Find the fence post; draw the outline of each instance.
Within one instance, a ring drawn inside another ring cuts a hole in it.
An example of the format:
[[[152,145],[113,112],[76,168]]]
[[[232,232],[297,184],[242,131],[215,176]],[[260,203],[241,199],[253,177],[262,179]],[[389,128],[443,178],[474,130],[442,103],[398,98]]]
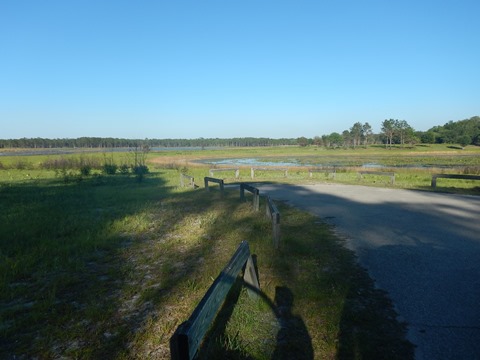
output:
[[[268,218],[272,223],[272,228],[273,240],[274,248],[277,249],[279,248],[280,240],[280,213],[275,205],[269,196],[267,196],[266,200],[266,215]]]
[[[278,212],[276,212],[272,218],[272,225],[273,237],[274,247],[275,249],[279,249],[280,237],[280,213]]]
[[[259,209],[259,197],[260,199],[259,193],[259,189],[255,188],[255,190],[253,196],[253,205],[254,211],[258,211]]]
[[[223,179],[219,179],[208,177],[204,177],[205,189],[208,191],[210,191],[208,183],[209,183],[209,181],[213,182],[218,183],[220,187],[221,194],[222,198],[224,194],[224,183]]]
[[[254,179],[255,173],[255,171],[253,167],[251,169],[251,179]]]
[[[254,262],[252,257],[251,254],[248,258],[244,272],[244,282],[248,285],[247,287],[247,291],[249,295],[250,298],[254,299],[258,299],[258,293],[253,289],[259,290],[259,283],[255,268]]]

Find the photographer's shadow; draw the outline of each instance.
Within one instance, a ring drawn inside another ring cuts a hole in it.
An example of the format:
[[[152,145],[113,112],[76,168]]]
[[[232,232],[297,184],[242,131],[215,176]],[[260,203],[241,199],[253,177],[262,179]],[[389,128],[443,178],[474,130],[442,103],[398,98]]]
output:
[[[314,354],[311,339],[307,329],[301,317],[292,314],[292,310],[294,298],[292,291],[286,287],[276,287],[275,294],[275,311],[280,327],[277,337],[276,347],[272,356],[272,360],[283,359],[301,359],[310,360],[314,358]]]

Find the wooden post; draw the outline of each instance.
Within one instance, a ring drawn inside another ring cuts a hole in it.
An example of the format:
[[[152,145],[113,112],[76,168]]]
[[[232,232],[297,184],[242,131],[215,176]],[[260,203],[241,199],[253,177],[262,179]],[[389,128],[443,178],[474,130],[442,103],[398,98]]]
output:
[[[254,211],[258,211],[259,209],[259,190],[257,189],[256,188],[253,194],[253,207]]]
[[[431,187],[436,188],[437,175],[432,175],[431,186]]]
[[[252,256],[249,256],[246,265],[244,272],[244,276],[243,278],[245,283],[248,285],[247,290],[248,293],[250,298],[254,299],[258,299],[259,295],[258,296],[258,292],[253,289],[259,290],[259,283],[256,272]]]
[[[184,174],[180,174],[180,181],[181,187],[184,187],[185,185],[184,179],[186,178],[189,179],[189,185],[193,188],[195,188],[194,177]]]
[[[214,182],[219,184],[222,197],[224,194],[224,183],[223,179],[218,179],[209,177],[205,177],[204,180],[205,185],[205,189],[208,191],[210,190],[208,184],[210,182]]]
[[[260,197],[259,193],[259,189],[256,188],[245,183],[241,183],[240,186],[240,198],[241,200],[245,200],[245,195],[244,191],[246,190],[252,193],[253,195],[253,207],[254,211],[258,211],[259,209],[259,197]]]
[[[253,167],[251,169],[251,179],[254,179],[255,175],[255,171]]]
[[[280,237],[280,214],[281,213],[277,212],[272,216],[272,226],[274,249],[279,249]]]
[[[267,196],[266,207],[266,214],[269,219],[272,223],[273,244],[275,249],[278,249],[280,245],[280,213],[278,209],[273,202],[269,196]]]

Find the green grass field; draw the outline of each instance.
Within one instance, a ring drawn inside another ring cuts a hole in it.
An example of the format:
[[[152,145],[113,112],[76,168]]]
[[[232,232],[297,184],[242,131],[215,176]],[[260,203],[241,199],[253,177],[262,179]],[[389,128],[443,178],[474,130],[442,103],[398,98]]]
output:
[[[200,353],[201,358],[271,359],[295,353],[297,358],[331,359],[372,358],[407,359],[412,357],[412,347],[404,339],[405,326],[397,321],[386,294],[376,289],[366,273],[356,265],[354,256],[334,234],[333,229],[312,216],[278,203],[282,216],[282,248],[278,251],[273,251],[270,224],[263,217],[263,201],[260,215],[251,210],[251,204],[240,202],[238,192],[230,189],[222,199],[216,187],[208,194],[203,188],[203,176],[208,176],[208,167],[191,163],[191,159],[203,157],[287,156],[329,151],[298,148],[274,148],[149,154],[150,173],[140,182],[133,174],[106,175],[98,168],[83,177],[78,169],[46,169],[41,166],[46,160],[76,158],[81,155],[57,156],[1,157],[0,175],[0,358],[104,358],[119,359],[148,358],[169,359],[169,339],[176,327],[186,319],[242,240],[247,240],[256,256],[262,294],[262,301],[252,302],[241,287],[235,287]],[[299,182],[332,181],[320,173],[311,178],[301,168],[284,177],[281,173],[265,172],[256,181],[282,181]],[[428,188],[431,174],[407,170],[398,174],[395,187]],[[440,190],[476,193],[478,184],[462,184],[456,180],[444,180],[451,182]],[[180,172],[186,172],[196,177],[200,189],[179,188]],[[337,182],[360,183],[355,172],[337,173]],[[364,185],[391,186],[384,177],[359,180]],[[128,161],[128,153],[107,154],[118,165]],[[478,162],[477,149],[471,149],[473,159],[466,166],[475,167]],[[249,181],[249,169],[241,169],[241,181]],[[86,157],[106,160],[103,154],[82,154]],[[368,148],[364,153],[385,152],[390,150]],[[226,182],[237,182],[232,173],[225,175]],[[438,151],[458,151],[451,149],[434,149]]]

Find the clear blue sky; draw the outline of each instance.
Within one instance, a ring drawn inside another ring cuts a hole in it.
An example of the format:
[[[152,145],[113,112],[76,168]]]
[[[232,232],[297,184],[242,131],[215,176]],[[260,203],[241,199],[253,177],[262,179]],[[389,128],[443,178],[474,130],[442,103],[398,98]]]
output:
[[[392,1],[212,0],[99,1],[95,0],[1,0],[0,5],[0,138],[38,137],[59,138],[90,136],[133,138],[264,137],[310,137],[348,129],[356,122],[369,122],[378,133],[385,118],[404,119],[417,130],[426,130],[435,125],[480,115],[480,0],[429,1],[415,0]]]

